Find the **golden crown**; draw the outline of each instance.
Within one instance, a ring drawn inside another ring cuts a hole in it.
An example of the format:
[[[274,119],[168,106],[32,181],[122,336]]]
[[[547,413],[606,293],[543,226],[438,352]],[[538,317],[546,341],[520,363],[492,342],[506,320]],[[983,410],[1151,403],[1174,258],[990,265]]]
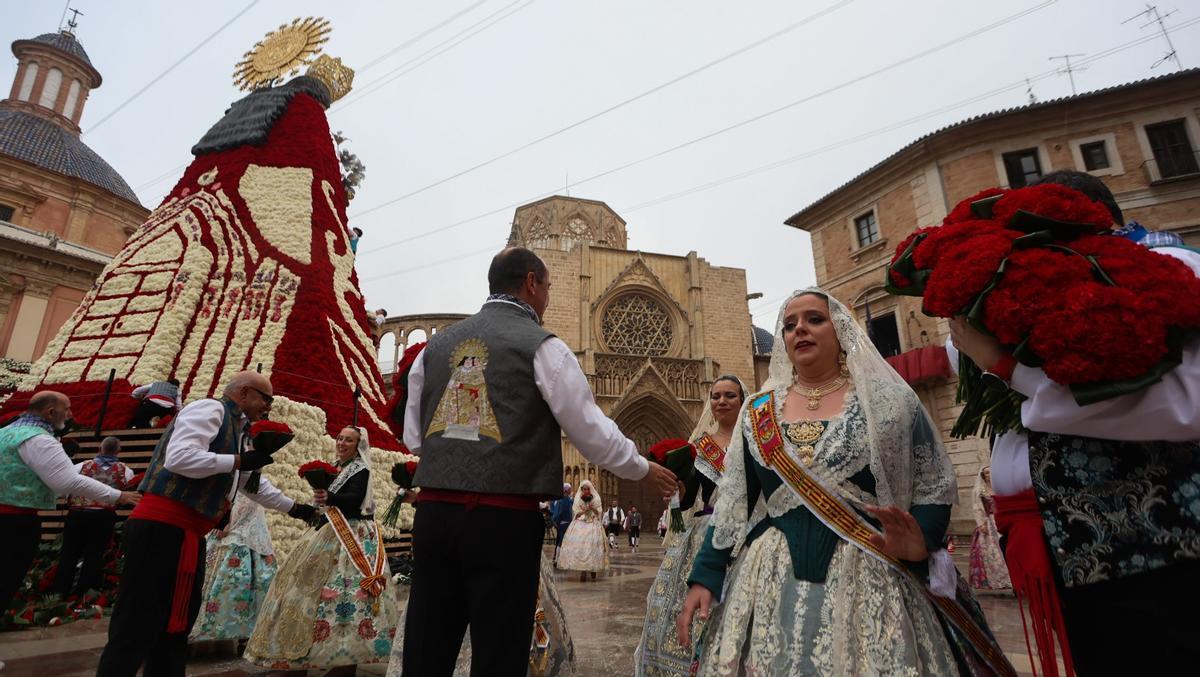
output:
[[[304,74],[316,79],[325,84],[329,92],[332,102],[338,100],[347,94],[351,89],[355,71],[343,64],[340,58],[322,54],[312,61]]]

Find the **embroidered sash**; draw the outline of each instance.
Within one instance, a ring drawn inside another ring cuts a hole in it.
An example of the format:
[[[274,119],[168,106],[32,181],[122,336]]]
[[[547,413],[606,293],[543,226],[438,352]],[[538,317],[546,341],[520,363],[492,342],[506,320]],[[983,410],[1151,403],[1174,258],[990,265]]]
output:
[[[752,401],[749,412],[754,435],[767,466],[779,474],[813,514],[839,537],[908,578],[929,600],[945,621],[951,624],[970,644],[973,649],[996,674],[1013,677],[1017,674],[993,638],[983,630],[957,600],[936,595],[901,561],[873,545],[870,539],[877,531],[856,512],[801,467],[786,451],[777,418],[773,393],[765,393]]]
[[[725,469],[725,450],[708,434],[704,434],[693,442],[693,446],[697,449],[696,467],[707,477],[714,482],[718,482]]]
[[[384,591],[387,581],[384,571],[385,557],[379,524],[372,519],[372,524],[375,533],[376,555],[373,565],[369,560],[362,547],[358,542],[347,520],[338,508],[332,506],[327,508],[326,516],[343,548],[351,558],[355,566],[364,577],[359,586],[370,595],[377,597]]]

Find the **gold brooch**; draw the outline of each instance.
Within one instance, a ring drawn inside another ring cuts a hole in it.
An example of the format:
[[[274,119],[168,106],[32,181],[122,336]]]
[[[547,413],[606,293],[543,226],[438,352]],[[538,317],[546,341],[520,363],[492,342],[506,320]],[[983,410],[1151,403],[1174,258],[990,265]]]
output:
[[[789,440],[796,445],[801,461],[806,467],[810,466],[815,455],[815,443],[823,434],[825,430],[825,424],[820,421],[799,421],[788,425],[786,434]]]

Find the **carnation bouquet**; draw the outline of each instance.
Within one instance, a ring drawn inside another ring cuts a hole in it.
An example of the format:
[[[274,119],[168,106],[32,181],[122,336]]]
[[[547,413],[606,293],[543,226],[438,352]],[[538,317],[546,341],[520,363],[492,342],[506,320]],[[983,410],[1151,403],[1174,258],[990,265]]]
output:
[[[990,189],[960,202],[938,227],[921,228],[900,243],[886,273],[889,293],[923,297],[923,311],[928,315],[950,318],[963,315],[972,326],[995,337],[1021,365],[1042,368],[1051,380],[1069,387],[1077,404],[1085,405],[1145,388],[1181,362],[1183,344],[1200,329],[1200,281],[1182,261],[1150,252],[1146,247],[1110,233],[1113,218],[1106,208],[1077,191],[1054,183],[1009,190]],[[987,435],[1020,428],[1020,405],[1025,397],[1012,390],[993,390],[982,384],[980,367],[960,353],[958,398],[965,406],[951,433],[955,436]]]
[[[301,465],[298,469],[298,475],[307,481],[314,490],[327,490],[330,485],[339,472],[338,468],[331,464],[320,460],[313,460]]]
[[[646,453],[646,457],[673,472],[678,480],[686,484],[690,481],[694,473],[694,465],[696,454],[695,447],[686,440],[675,438],[669,438],[660,441],[650,447]],[[670,501],[670,530],[677,533],[684,530],[679,494],[677,491]]]
[[[269,454],[273,454],[291,441],[295,437],[292,429],[285,423],[263,419],[253,422],[250,428],[250,435],[253,441],[254,449]]]
[[[396,495],[385,512],[380,524],[391,527],[396,528],[399,519],[401,508],[406,498],[413,487],[413,482],[419,461],[413,460],[394,464],[391,473],[392,480],[398,487]],[[407,453],[407,449],[403,450]]]

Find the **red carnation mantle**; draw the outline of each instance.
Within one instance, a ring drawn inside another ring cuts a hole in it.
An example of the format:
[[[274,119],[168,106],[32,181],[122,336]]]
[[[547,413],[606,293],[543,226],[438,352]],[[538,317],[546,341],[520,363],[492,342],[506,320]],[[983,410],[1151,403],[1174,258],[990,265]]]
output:
[[[1112,218],[1106,207],[1065,186],[1048,184],[1012,190],[989,189],[958,204],[939,227],[919,229],[899,244],[886,274],[887,289],[893,294],[922,296],[924,313],[941,317],[964,316],[977,328],[995,336],[1024,365],[1043,368],[1050,379],[1070,387],[1077,402],[1084,405],[1148,387],[1180,362],[1183,342],[1200,331],[1200,305],[1177,300],[1200,298],[1200,281],[1183,262],[1154,253],[1130,240],[1108,234]],[[959,400],[966,404],[951,434],[962,438],[983,429],[983,435],[1019,428],[1021,394],[988,390],[980,385],[979,368],[963,354],[960,360]]]

